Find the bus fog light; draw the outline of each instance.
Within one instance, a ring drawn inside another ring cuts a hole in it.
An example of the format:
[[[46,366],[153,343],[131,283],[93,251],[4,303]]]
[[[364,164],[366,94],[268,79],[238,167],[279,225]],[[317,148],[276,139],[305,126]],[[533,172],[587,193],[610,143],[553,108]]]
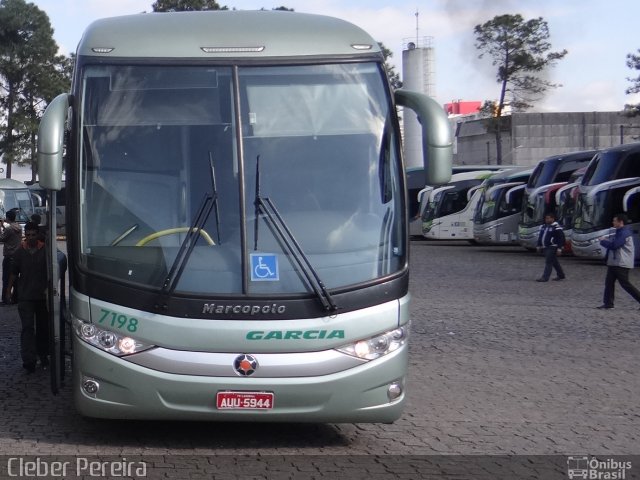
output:
[[[84,379],[82,383],[82,388],[83,390],[86,394],[91,396],[95,396],[99,390],[100,387],[98,382],[92,379]]]
[[[395,383],[390,384],[388,388],[387,395],[389,400],[392,401],[398,398],[402,395],[403,391],[402,385],[398,382],[393,382]]]

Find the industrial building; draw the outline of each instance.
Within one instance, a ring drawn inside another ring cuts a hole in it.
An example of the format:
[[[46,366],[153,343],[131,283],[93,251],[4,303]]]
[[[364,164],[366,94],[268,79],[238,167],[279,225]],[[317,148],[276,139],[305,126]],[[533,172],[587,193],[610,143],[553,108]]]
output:
[[[533,166],[544,158],[555,154],[581,150],[598,149],[640,140],[640,117],[628,117],[619,112],[557,112],[553,113],[514,113],[505,118],[506,124],[502,134],[502,164],[509,165]],[[454,164],[465,165],[496,164],[496,154],[495,135],[486,131],[485,121],[481,119],[467,119],[463,117],[456,117],[454,125],[455,151]]]

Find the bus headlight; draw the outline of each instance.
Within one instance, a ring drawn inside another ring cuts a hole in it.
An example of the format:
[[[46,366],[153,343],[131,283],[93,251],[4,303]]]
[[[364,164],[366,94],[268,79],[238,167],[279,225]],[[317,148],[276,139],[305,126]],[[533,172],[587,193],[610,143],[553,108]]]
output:
[[[398,349],[405,344],[408,338],[409,330],[408,325],[404,326],[370,338],[361,340],[335,349],[341,352],[361,359],[372,360],[388,354]]]
[[[117,356],[123,356],[139,352],[153,347],[153,345],[143,343],[131,337],[115,332],[98,327],[94,324],[90,323],[74,318],[73,324],[76,335],[84,341],[104,351]]]

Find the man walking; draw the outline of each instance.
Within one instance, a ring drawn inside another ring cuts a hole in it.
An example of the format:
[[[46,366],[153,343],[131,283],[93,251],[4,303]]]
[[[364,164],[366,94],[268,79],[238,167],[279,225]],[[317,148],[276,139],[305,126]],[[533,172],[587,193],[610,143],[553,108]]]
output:
[[[545,215],[545,222],[540,231],[537,244],[538,251],[543,251],[545,258],[545,267],[542,276],[535,281],[540,282],[544,282],[548,281],[553,268],[557,275],[553,280],[558,281],[565,279],[565,274],[556,256],[561,253],[565,243],[565,237],[561,226],[556,222],[556,218],[554,212],[550,212]]]
[[[43,242],[39,240],[39,226],[32,222],[28,222],[25,227],[25,240],[14,255],[12,272],[9,281],[9,291],[17,280],[18,290],[18,311],[21,321],[21,355],[24,367],[28,373],[34,373],[38,356],[43,367],[48,366],[48,343],[49,335],[46,300],[47,278],[46,250]]]
[[[600,240],[600,245],[607,249],[606,257],[607,269],[603,299],[603,304],[597,309],[610,309],[614,308],[615,285],[616,279],[622,288],[638,302],[640,303],[640,291],[629,282],[629,273],[634,266],[635,256],[635,248],[631,229],[625,224],[629,221],[625,214],[618,214],[613,217],[612,224],[615,229],[614,238],[602,237]]]

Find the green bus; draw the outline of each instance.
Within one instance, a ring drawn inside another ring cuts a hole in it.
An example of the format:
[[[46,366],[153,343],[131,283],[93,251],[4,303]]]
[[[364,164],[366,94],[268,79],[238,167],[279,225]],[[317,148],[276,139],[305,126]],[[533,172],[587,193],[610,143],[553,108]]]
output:
[[[78,46],[72,91],[55,97],[44,114],[38,137],[40,184],[54,194],[61,189],[62,165],[65,161],[70,289],[67,313],[72,332],[72,385],[76,408],[84,416],[110,418],[312,422],[391,422],[400,417],[406,399],[409,323],[407,197],[396,104],[415,110],[422,121],[426,177],[434,183],[446,183],[451,174],[451,131],[442,107],[424,95],[390,88],[380,47],[367,33],[352,24],[331,17],[280,11],[215,11],[140,14],[99,20],[88,26]],[[52,387],[57,389],[63,372],[60,359],[61,322],[56,315],[56,284],[51,280],[53,339]],[[51,279],[57,278],[56,263],[51,261]]]

